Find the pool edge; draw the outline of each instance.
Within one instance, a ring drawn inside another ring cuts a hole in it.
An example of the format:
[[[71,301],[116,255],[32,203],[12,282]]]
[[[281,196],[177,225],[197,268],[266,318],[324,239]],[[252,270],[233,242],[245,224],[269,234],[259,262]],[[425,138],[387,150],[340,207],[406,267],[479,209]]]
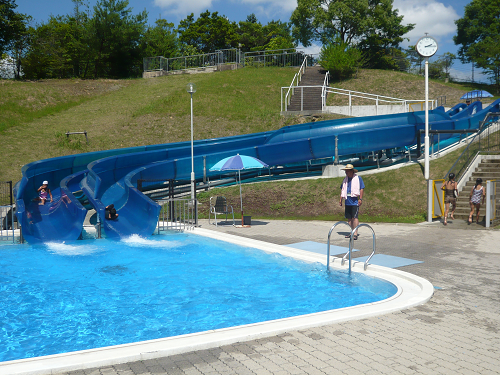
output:
[[[368,270],[364,271],[364,263],[353,261],[352,266],[353,271],[362,273],[390,281],[398,287],[398,293],[389,299],[363,305],[264,322],[172,337],[74,352],[4,362],[0,362],[0,374],[19,375],[17,374],[34,375],[50,374],[129,362],[156,358],[226,345],[241,341],[246,341],[279,334],[287,331],[343,322],[350,320],[356,320],[402,310],[425,303],[433,296],[434,288],[430,282],[418,276],[399,270],[369,264]],[[275,252],[308,262],[318,262],[326,264],[326,256],[324,255],[224,233],[198,228],[191,233],[269,252]],[[331,267],[337,269],[347,269],[347,265],[341,266],[339,258],[334,258]]]

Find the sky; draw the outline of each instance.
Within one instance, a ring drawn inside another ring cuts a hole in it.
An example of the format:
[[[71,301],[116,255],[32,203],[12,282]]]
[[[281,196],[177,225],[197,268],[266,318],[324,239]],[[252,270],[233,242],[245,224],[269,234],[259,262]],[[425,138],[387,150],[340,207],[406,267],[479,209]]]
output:
[[[244,21],[248,15],[254,13],[260,23],[265,24],[273,20],[289,21],[291,14],[297,5],[297,0],[129,0],[129,5],[135,15],[145,9],[148,13],[148,23],[153,24],[157,18],[164,18],[176,25],[192,13],[197,17],[204,11],[216,12],[235,22]],[[453,37],[456,33],[456,26],[454,21],[464,16],[464,7],[473,0],[394,0],[393,7],[399,10],[399,14],[404,16],[402,24],[415,23],[415,28],[405,36],[411,40],[404,42],[401,46],[415,45],[417,40],[426,33],[438,40],[438,51],[436,55],[440,55],[446,52],[457,54],[458,47],[453,42]],[[16,0],[17,11],[32,16],[36,23],[46,22],[51,15],[65,15],[73,13],[74,3],[70,0]],[[452,68],[452,75],[461,78],[471,77],[471,64],[463,65],[457,60]],[[310,53],[319,53],[321,46],[310,46],[306,52]],[[92,8],[98,0],[84,0]],[[477,68],[474,75],[476,81],[481,76]]]

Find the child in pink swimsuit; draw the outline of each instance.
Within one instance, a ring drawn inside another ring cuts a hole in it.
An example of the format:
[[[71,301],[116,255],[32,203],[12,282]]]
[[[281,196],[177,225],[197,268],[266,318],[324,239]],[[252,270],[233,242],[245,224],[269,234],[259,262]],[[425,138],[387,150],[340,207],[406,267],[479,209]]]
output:
[[[48,187],[48,181],[43,181],[43,182],[42,186],[39,187],[37,191],[39,192],[39,197],[35,200],[39,200],[41,201],[40,205],[44,205],[48,197],[49,194],[51,203],[53,201],[53,197],[52,196],[51,191]]]

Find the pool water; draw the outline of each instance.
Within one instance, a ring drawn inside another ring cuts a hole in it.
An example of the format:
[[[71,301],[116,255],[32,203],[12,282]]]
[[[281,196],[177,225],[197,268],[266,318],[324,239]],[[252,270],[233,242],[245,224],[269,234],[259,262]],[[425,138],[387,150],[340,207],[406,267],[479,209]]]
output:
[[[161,338],[312,313],[383,300],[395,294],[398,289],[391,283],[362,275],[336,271],[326,272],[324,265],[306,263],[282,256],[185,233],[172,233],[143,239],[135,235],[123,241],[89,240],[63,244],[49,243],[35,246],[25,245],[8,245],[0,247],[0,361],[19,359]]]

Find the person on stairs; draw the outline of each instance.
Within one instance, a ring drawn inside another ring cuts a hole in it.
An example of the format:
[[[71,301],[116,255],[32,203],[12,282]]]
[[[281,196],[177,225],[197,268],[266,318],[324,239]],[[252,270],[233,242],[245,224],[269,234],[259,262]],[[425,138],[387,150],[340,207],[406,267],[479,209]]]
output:
[[[481,196],[482,198],[482,204],[486,203],[485,202],[485,197],[486,193],[484,188],[482,185],[482,179],[477,177],[475,186],[471,190],[469,198],[470,202],[471,211],[469,215],[468,223],[471,224],[473,219],[474,214],[474,210],[476,210],[476,223],[480,222],[479,221],[479,213],[481,205]]]
[[[450,203],[452,207],[451,215],[451,219],[454,220],[454,215],[456,207],[456,202],[458,195],[458,185],[456,181],[454,181],[455,177],[455,173],[449,173],[449,180],[443,184],[442,188],[445,192],[445,196],[444,200],[445,204],[444,225],[447,225],[447,220],[450,207]]]

